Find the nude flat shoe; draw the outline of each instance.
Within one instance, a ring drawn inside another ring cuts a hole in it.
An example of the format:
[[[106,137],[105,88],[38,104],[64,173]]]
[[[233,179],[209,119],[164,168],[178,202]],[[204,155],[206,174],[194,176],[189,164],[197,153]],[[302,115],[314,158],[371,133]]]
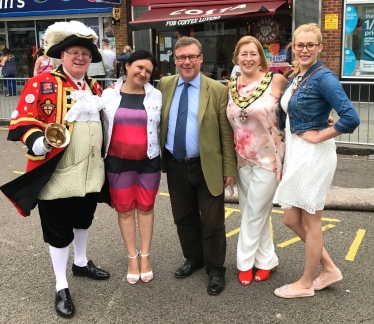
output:
[[[314,288],[302,289],[292,289],[291,285],[286,285],[281,287],[274,290],[274,294],[279,297],[288,299],[304,297],[311,297],[315,295]]]
[[[314,290],[318,291],[323,289],[342,280],[344,278],[343,277],[340,270],[339,269],[335,269],[337,270],[330,274],[324,279],[322,279],[319,277],[314,280]]]

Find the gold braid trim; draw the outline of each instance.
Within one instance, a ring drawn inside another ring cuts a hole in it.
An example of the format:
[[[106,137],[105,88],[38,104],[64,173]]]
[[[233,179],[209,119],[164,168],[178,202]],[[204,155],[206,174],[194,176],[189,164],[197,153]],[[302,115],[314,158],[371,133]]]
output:
[[[262,95],[268,87],[272,79],[274,73],[272,72],[267,72],[263,78],[261,82],[253,92],[247,97],[242,97],[238,92],[237,87],[237,83],[238,77],[235,77],[231,78],[230,83],[230,88],[231,96],[235,103],[243,110],[247,107]]]

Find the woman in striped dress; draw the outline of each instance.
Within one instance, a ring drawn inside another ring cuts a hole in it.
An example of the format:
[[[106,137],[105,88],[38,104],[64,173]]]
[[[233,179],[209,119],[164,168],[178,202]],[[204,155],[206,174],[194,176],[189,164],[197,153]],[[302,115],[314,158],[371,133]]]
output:
[[[146,50],[139,50],[132,53],[126,64],[127,76],[126,82],[121,76],[113,89],[106,89],[103,93],[104,111],[108,120],[105,167],[108,180],[111,198],[111,206],[117,211],[119,225],[128,256],[128,267],[127,280],[130,284],[134,284],[141,280],[148,283],[153,277],[150,261],[150,251],[154,220],[154,202],[159,187],[161,174],[159,139],[158,137],[161,107],[161,93],[148,82],[153,74],[157,64],[156,59],[152,53]],[[138,253],[136,245],[136,221],[137,221],[141,246]]]

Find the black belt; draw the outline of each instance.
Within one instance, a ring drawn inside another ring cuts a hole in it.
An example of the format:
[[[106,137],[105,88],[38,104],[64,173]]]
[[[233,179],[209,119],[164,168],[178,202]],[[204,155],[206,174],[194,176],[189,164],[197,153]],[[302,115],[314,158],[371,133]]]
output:
[[[179,162],[183,162],[188,164],[190,163],[194,163],[198,161],[200,161],[200,157],[196,157],[192,158],[185,158]],[[172,160],[178,162],[178,160],[174,157],[170,151],[165,148],[165,152],[169,155]]]

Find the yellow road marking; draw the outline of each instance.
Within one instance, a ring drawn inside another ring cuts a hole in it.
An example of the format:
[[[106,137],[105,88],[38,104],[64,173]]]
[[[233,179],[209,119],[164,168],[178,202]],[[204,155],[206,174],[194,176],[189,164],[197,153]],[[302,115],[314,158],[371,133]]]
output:
[[[232,213],[236,212],[240,212],[240,210],[231,208],[225,207],[225,212],[226,210],[225,215],[225,219],[229,217]]]
[[[164,193],[162,192],[158,194],[161,196],[171,196],[167,193]]]
[[[321,218],[322,221],[335,222],[342,222],[340,220],[331,218]]]
[[[300,237],[295,237],[295,238],[288,240],[277,245],[278,247],[283,248],[290,245],[295,243],[301,240]],[[324,231],[328,229],[330,229],[336,226],[337,225],[329,224],[327,225],[322,227],[322,231]]]
[[[25,173],[26,172],[17,171],[13,171],[13,173],[17,174],[21,174],[21,175]]]
[[[366,232],[367,231],[363,229],[359,229],[357,232],[356,237],[353,242],[349,250],[347,256],[346,254],[345,260],[350,261],[354,261],[356,255],[359,247]]]
[[[229,232],[229,233],[226,234],[226,237],[229,237],[236,234],[240,232],[240,228],[238,228],[234,230]]]
[[[272,213],[275,213],[284,214],[284,211],[280,210],[272,210]]]

